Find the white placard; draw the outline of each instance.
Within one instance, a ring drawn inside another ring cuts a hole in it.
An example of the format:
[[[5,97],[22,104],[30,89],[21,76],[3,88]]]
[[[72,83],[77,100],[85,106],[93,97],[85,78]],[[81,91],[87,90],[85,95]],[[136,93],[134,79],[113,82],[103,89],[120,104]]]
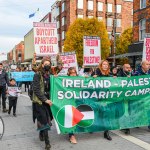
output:
[[[83,39],[84,52],[83,53],[83,65],[86,66],[97,66],[99,63],[101,59],[101,46],[100,37],[94,36],[84,36]]]
[[[77,58],[75,52],[69,52],[67,53],[61,53],[60,56],[61,59],[63,63],[64,63],[63,68],[59,74],[57,75],[67,75],[68,70],[70,67],[74,67],[76,70],[78,75],[78,71]]]
[[[143,55],[142,60],[145,60],[150,61],[150,38],[146,37],[148,38],[144,38],[143,51]]]
[[[43,56],[54,55],[58,53],[58,39],[57,28],[57,24],[55,23],[47,23],[39,22],[35,22],[33,23],[34,33],[34,45],[35,51],[37,56]]]
[[[8,96],[17,97],[19,97],[21,92],[21,88],[17,87],[8,87]]]

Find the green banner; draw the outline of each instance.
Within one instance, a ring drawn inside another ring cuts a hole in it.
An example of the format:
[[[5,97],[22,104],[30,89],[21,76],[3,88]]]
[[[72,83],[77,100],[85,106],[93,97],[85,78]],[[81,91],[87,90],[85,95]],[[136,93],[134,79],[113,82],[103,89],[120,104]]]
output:
[[[93,132],[109,130],[113,130],[129,128],[144,126],[148,126],[150,123],[150,76],[146,75],[147,76],[125,77],[120,77],[116,78],[108,77],[99,77],[95,78],[91,77],[87,78],[81,77],[75,77],[65,76],[57,77],[51,76],[51,100],[54,102],[51,108],[55,120],[58,133],[70,133],[89,132]]]

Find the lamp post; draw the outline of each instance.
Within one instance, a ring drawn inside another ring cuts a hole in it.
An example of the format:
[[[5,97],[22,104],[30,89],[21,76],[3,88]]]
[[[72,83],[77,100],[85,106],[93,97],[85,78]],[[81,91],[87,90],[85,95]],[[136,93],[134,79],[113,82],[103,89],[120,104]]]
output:
[[[117,65],[116,64],[116,20],[115,16],[117,15],[114,15],[113,24],[114,38],[114,44],[113,57],[113,66]]]

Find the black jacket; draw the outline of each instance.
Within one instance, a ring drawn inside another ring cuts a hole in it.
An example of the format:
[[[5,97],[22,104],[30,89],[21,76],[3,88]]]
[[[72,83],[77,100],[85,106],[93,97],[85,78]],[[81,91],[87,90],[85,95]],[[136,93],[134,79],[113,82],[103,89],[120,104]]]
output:
[[[2,72],[0,75],[0,86],[6,86],[6,83],[8,86],[9,82],[9,79],[7,74],[3,69]]]
[[[49,93],[50,90],[45,87],[45,83],[46,83],[47,86],[47,81],[45,82],[45,80],[43,76],[39,73],[37,73],[34,75],[33,82],[33,90],[36,96],[43,102],[44,102],[50,98],[48,97],[47,96],[47,91]],[[43,82],[42,86],[44,89],[44,93],[42,93],[40,85],[41,78],[43,78]]]
[[[103,75],[98,67],[92,74],[91,76],[97,75],[99,77],[110,77],[110,75]]]

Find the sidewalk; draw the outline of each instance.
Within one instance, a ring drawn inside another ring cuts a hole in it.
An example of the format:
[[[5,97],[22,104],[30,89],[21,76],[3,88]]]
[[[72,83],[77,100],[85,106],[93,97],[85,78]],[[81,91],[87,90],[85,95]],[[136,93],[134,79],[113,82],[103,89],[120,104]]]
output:
[[[3,139],[0,142],[0,150],[44,150],[45,145],[44,142],[39,141],[38,134],[36,130],[36,124],[33,124],[32,119],[32,112],[31,103],[30,99],[26,96],[22,96],[18,99],[17,112],[17,117],[13,117],[13,114],[9,115],[6,113],[2,113],[2,110],[0,110],[0,115],[3,117],[5,125],[5,131]],[[51,150],[104,150],[135,150],[142,150],[144,149],[120,137],[115,134],[111,133],[113,139],[111,142],[104,139],[103,136],[103,132],[101,133],[85,134],[81,134],[77,135],[78,144],[74,145],[69,143],[68,140],[68,135],[59,135],[56,133],[56,129],[54,123],[53,124],[52,129],[49,133],[51,144],[52,146]]]

